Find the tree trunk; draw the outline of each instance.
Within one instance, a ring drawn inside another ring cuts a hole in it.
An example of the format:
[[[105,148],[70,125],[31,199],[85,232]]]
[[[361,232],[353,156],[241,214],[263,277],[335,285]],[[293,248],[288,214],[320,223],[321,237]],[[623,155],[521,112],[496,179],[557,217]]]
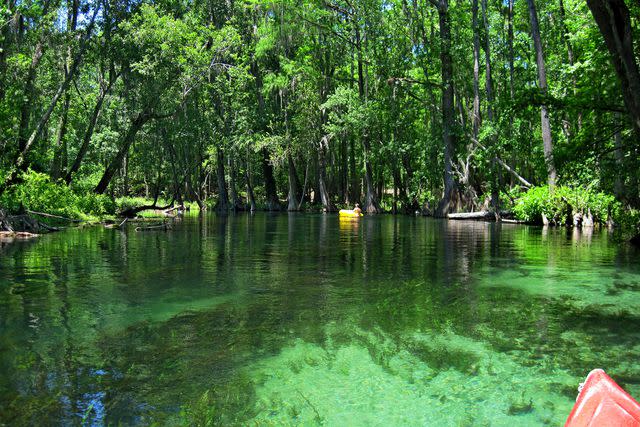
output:
[[[7,48],[12,44],[10,39],[11,35],[11,26],[9,22],[5,22],[0,28],[0,102],[4,101],[6,90],[6,77],[7,65],[6,61],[9,53]],[[13,1],[5,0],[4,5],[7,11],[14,13],[14,6]]]
[[[265,185],[266,201],[266,211],[276,211],[280,210],[280,205],[277,193],[275,178],[273,172],[273,167],[270,162],[269,155],[266,149],[262,148],[262,168]],[[251,73],[255,76],[256,94],[258,102],[258,130],[263,132],[266,128],[266,123],[264,119],[265,111],[265,104],[264,97],[262,92],[263,86],[262,76],[257,62],[251,62]]]
[[[348,203],[349,198],[348,189],[348,157],[347,142],[345,138],[342,138],[340,142],[340,193],[341,199],[344,203]]]
[[[231,208],[234,212],[242,209],[242,205],[238,194],[236,188],[236,173],[235,162],[232,154],[229,154],[227,159],[228,163],[229,171],[229,190],[232,204]]]
[[[54,181],[60,178],[63,171],[67,166],[67,144],[65,138],[67,127],[68,112],[70,104],[70,94],[67,90],[65,97],[56,139],[54,147],[54,157],[51,170],[51,176]],[[68,12],[67,27],[67,31],[73,33],[76,29],[79,4],[79,0],[70,0],[67,5]],[[63,69],[65,78],[69,72],[69,67],[72,67],[73,56],[71,46],[67,48],[67,59]]]
[[[326,161],[325,156],[326,150],[328,146],[328,139],[325,135],[320,142],[320,147],[318,150],[318,191],[319,195],[323,208],[327,212],[332,212],[336,210],[335,206],[333,204],[330,199],[326,183]]]
[[[480,44],[479,36],[478,13],[478,0],[472,0],[472,19],[473,41],[473,90],[474,94],[473,105],[472,129],[474,138],[477,138],[481,122],[480,115],[480,105],[479,82],[479,66]]]
[[[276,183],[273,171],[273,166],[270,162],[268,153],[266,149],[262,149],[262,163],[264,179],[265,183],[266,203],[266,211],[279,211],[281,208],[277,193]]]
[[[512,100],[515,94],[514,91],[514,50],[513,43],[514,39],[513,26],[513,6],[514,0],[508,0],[508,31],[507,38],[508,42],[509,60],[509,76],[510,94]]]
[[[634,43],[632,38],[633,30],[631,23],[629,10],[624,0],[587,0],[587,4],[604,38],[607,47],[610,52],[613,65],[621,84],[623,98],[636,134],[640,136],[640,73],[634,50]]]
[[[27,157],[32,146],[43,130],[60,98],[65,93],[74,77],[87,44],[87,41],[91,34],[97,13],[100,8],[96,8],[93,13],[90,22],[85,31],[86,33],[81,42],[77,53],[74,58],[70,69],[63,81],[59,86],[57,91],[49,103],[49,105],[41,116],[35,128],[20,151],[15,161],[11,172],[0,189],[1,194],[8,185],[15,181],[20,170],[26,170],[28,164]]]
[[[358,176],[356,165],[356,156],[355,143],[352,137],[349,144],[349,177],[350,175],[349,203],[356,203],[360,201],[360,180]]]
[[[454,106],[453,75],[453,69],[451,51],[451,38],[450,25],[448,11],[448,0],[440,0],[438,8],[439,22],[441,41],[442,94],[442,117],[443,123],[442,128],[443,134],[444,156],[444,187],[443,196],[439,203],[435,212],[435,216],[440,217],[444,217],[449,213],[451,200],[456,187],[453,172],[453,165],[455,153],[454,128],[454,119],[455,115]]]
[[[547,84],[545,64],[536,8],[535,7],[535,0],[527,0],[529,11],[531,26],[531,32],[535,50],[537,67],[538,71],[539,87],[542,94],[546,96],[547,90]],[[545,162],[547,167],[548,179],[548,184],[551,189],[555,186],[557,174],[553,154],[553,144],[550,124],[548,112],[546,105],[541,105],[541,125]]]
[[[18,139],[18,148],[19,152],[24,151],[27,144],[29,123],[31,114],[31,109],[33,102],[33,95],[37,68],[44,53],[44,48],[42,40],[39,40],[35,47],[24,85],[23,98],[23,102],[20,108],[20,115]]]
[[[128,152],[131,145],[135,139],[137,132],[152,118],[148,111],[144,111],[139,113],[138,113],[131,123],[125,135],[121,146],[118,152],[106,169],[100,181],[93,191],[99,195],[104,193],[116,172],[121,168],[123,160]]]
[[[54,146],[54,156],[50,174],[53,181],[57,181],[60,178],[63,171],[67,165],[67,146],[65,138],[67,127],[68,113],[70,101],[70,94],[67,92],[64,99],[63,108],[60,119],[56,136],[56,142]]]
[[[99,116],[101,111],[104,100],[113,84],[117,79],[117,75],[114,80],[113,78],[106,89],[101,91],[93,110],[83,137],[83,141],[73,163],[65,177],[65,182],[69,185],[73,178],[73,174],[78,171],[86,154],[88,151],[90,142]]]
[[[487,0],[482,0],[482,12],[485,35],[485,78],[486,76],[485,85],[487,100],[487,119],[491,122],[494,118],[493,104],[494,100],[493,87],[492,73],[490,53],[490,29],[487,14]]]
[[[245,166],[245,176],[247,191],[247,197],[249,206],[248,207],[251,212],[255,212],[257,209],[253,188],[249,166],[249,160],[248,157]]]
[[[620,113],[614,113],[614,125],[615,131],[614,135],[615,157],[615,164],[619,171],[625,171],[624,162],[624,153],[622,149],[622,136],[620,131],[621,123],[622,122]],[[614,188],[614,193],[619,200],[626,200],[625,188],[622,173],[617,173],[615,177]]]
[[[226,212],[229,208],[229,200],[226,185],[225,178],[224,159],[224,155],[221,149],[218,146],[216,149],[216,156],[217,160],[216,167],[216,173],[218,188],[218,202],[216,206],[216,210],[220,212]]]
[[[490,49],[490,29],[487,14],[487,0],[482,0],[482,12],[485,37],[485,72],[486,76],[485,85],[487,100],[487,120],[492,123],[494,119],[494,112],[493,105],[494,99]],[[491,204],[494,210],[496,216],[496,220],[500,220],[500,205],[499,201],[500,181],[500,172],[497,167],[496,159],[492,159],[491,164]],[[497,141],[492,142],[495,145]]]
[[[298,211],[300,190],[299,181],[293,160],[290,154],[287,156],[288,164],[288,180],[289,184],[288,201],[288,211]]]
[[[366,128],[361,136],[364,154],[365,172],[365,198],[363,207],[366,212],[371,214],[378,213],[380,210],[376,196],[373,180],[373,174],[370,159],[369,159],[371,150],[369,138],[369,130]],[[355,30],[357,53],[358,85],[360,98],[362,102],[366,102],[365,89],[365,83],[363,67],[363,58],[360,33],[359,27],[356,25]]]

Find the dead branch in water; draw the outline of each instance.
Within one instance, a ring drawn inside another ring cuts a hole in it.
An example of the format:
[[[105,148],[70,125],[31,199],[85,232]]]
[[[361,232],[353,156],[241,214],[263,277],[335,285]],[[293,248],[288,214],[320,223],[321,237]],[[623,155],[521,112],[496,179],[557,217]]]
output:
[[[136,233],[137,232],[142,231],[167,231],[173,228],[172,227],[171,225],[167,223],[157,225],[141,226],[135,228]]]

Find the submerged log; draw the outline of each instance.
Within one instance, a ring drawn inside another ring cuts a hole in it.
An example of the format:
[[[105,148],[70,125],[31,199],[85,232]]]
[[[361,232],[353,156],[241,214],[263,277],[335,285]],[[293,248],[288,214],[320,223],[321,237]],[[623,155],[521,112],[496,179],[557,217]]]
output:
[[[167,231],[171,229],[172,228],[170,224],[165,223],[157,225],[141,226],[136,227],[135,230],[136,232],[143,231]]]
[[[113,228],[122,229],[123,226],[128,222],[129,218],[127,217],[125,217],[123,221],[118,224],[117,224],[114,222],[104,224],[104,227],[107,228]]]

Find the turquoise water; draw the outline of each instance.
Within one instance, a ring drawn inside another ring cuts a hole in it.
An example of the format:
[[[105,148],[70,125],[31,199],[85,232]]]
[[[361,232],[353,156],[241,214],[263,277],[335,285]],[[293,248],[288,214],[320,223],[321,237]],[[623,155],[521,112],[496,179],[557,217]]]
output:
[[[135,232],[133,225],[123,231],[98,227],[66,231],[0,247],[0,424],[13,425],[307,425],[353,426],[428,425],[562,425],[575,400],[578,385],[592,368],[602,367],[633,395],[640,397],[640,251],[614,243],[607,233],[468,222],[448,222],[424,218],[381,216],[341,222],[336,216],[298,214],[218,216],[187,217],[169,232]]]

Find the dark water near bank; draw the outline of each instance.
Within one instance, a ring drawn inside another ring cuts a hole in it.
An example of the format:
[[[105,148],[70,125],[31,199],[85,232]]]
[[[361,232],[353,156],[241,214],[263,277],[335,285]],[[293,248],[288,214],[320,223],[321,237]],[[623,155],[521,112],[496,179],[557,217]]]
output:
[[[0,425],[138,424],[187,425],[562,425],[575,399],[577,386],[590,369],[602,366],[632,394],[640,398],[640,252],[613,243],[607,233],[588,234],[570,230],[386,216],[343,222],[336,215],[256,215],[188,217],[169,232],[135,232],[132,226],[123,232],[96,227],[44,236],[33,242],[19,242],[0,248]]]

